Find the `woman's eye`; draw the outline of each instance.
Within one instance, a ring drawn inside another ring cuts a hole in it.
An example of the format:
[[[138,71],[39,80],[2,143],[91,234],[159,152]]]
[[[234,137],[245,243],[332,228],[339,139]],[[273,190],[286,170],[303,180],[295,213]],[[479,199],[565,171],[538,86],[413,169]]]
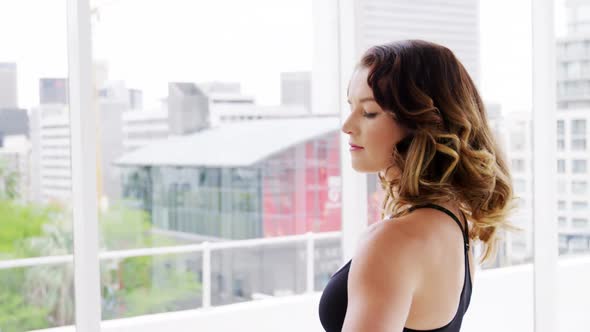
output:
[[[368,118],[373,118],[378,114],[376,113],[366,113],[366,112],[362,115]]]

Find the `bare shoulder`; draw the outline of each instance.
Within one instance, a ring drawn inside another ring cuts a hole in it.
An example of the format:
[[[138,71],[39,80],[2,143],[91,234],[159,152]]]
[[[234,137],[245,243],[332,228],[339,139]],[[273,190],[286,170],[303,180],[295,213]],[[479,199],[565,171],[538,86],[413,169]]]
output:
[[[351,263],[348,280],[348,306],[342,331],[401,331],[407,320],[415,293],[422,281],[424,274],[420,257],[422,240],[421,235],[412,228],[401,222],[380,222],[370,226],[362,237]]]
[[[444,241],[452,237],[452,233],[461,233],[456,224],[448,222],[440,223],[440,212],[432,209],[418,209],[407,215],[393,220],[377,222],[369,227],[361,239],[354,260],[360,260],[379,261],[383,263],[372,268],[384,273],[391,271],[396,274],[402,267],[405,272],[411,270],[417,273],[425,272],[425,265],[431,266],[432,262],[440,261],[441,250],[445,245]]]
[[[446,226],[437,222],[437,216],[432,214],[432,210],[424,209],[422,210],[415,210],[411,214],[391,220],[378,222],[369,227],[361,240],[361,246],[375,246],[379,249],[387,252],[394,251],[398,253],[403,254],[405,250],[419,249],[419,252],[409,252],[415,258],[422,253],[428,253],[428,248],[436,250],[436,243],[432,240],[440,237],[440,232]]]
[[[432,209],[418,209],[407,215],[388,221],[381,221],[370,226],[362,236],[350,266],[348,282],[348,307],[342,331],[401,331],[406,323],[421,327],[442,326],[455,314],[457,303],[463,280],[459,267],[463,262],[463,247],[461,231],[455,222],[443,219],[442,212]],[[440,311],[440,298],[451,299],[445,308],[450,308],[448,312]],[[438,291],[434,297],[432,291]]]

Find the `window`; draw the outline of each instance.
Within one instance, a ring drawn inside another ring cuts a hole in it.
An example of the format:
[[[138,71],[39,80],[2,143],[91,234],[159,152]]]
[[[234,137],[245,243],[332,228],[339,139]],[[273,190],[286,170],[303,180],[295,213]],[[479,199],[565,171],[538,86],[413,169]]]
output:
[[[525,168],[525,161],[522,159],[512,159],[512,170],[516,172],[523,172]]]
[[[558,120],[557,123],[557,133],[558,137],[561,136],[563,136],[565,134],[564,121],[565,120]]]
[[[557,189],[559,194],[565,194],[567,191],[567,183],[565,179],[561,178],[559,179],[558,180],[558,184]]]
[[[582,119],[574,119],[576,120],[572,120],[572,135],[581,135],[585,136],[586,134],[586,120]]]
[[[577,159],[572,161],[572,173],[577,174],[586,173],[587,171],[587,161],[585,160],[577,160]]]
[[[578,62],[571,62],[567,68],[566,74],[567,78],[578,78],[580,75],[580,63]]]
[[[567,221],[566,217],[562,216],[559,216],[558,219],[558,225],[561,227],[565,227],[567,225]]]
[[[516,151],[523,151],[525,146],[526,141],[524,132],[520,131],[516,131],[518,132],[512,132],[511,137],[511,142],[512,148]]]
[[[562,200],[559,200],[558,203],[558,210],[565,210],[566,208],[566,202]]]
[[[572,181],[572,193],[580,195],[588,193],[587,192],[587,182],[585,181]]]
[[[576,228],[584,228],[588,227],[588,219],[584,218],[572,218],[572,226]]]
[[[582,90],[581,85],[577,82],[566,81],[564,84],[565,90],[565,96],[568,97],[576,97],[580,95]]]
[[[588,202],[586,201],[576,201],[572,202],[572,209],[575,211],[584,211],[588,209]]]
[[[578,21],[590,21],[590,6],[586,5],[582,5],[580,6],[579,6],[577,11],[575,13],[577,22]]]
[[[572,139],[572,150],[577,151],[581,151],[586,149],[586,140],[585,138],[579,139],[581,138],[576,138]]]
[[[557,172],[560,173],[565,173],[565,160],[563,159],[559,159],[557,162]]]
[[[515,179],[513,183],[515,190],[518,193],[522,193],[526,191],[526,181],[523,179]]]

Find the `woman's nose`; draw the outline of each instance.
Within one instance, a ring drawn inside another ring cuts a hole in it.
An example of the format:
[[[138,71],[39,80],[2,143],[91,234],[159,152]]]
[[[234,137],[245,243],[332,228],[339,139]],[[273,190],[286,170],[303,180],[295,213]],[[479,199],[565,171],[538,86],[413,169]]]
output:
[[[352,134],[352,131],[345,126],[347,125],[343,125],[341,131],[346,134],[350,134],[348,135]]]
[[[352,134],[351,126],[350,121],[351,118],[349,116],[344,122],[342,126],[341,131],[346,134]]]

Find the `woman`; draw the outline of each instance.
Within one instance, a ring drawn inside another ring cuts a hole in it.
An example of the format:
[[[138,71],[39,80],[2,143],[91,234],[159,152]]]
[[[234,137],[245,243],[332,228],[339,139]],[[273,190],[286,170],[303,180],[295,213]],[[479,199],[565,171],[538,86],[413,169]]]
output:
[[[503,156],[488,126],[484,106],[475,86],[466,70],[448,48],[420,40],[407,40],[369,48],[355,69],[348,87],[348,100],[352,111],[341,128],[349,137],[352,166],[358,172],[376,172],[386,193],[382,213],[383,221],[372,224],[361,238],[355,256],[331,277],[322,295],[319,308],[320,320],[326,331],[364,332],[417,331],[455,332],[460,330],[462,319],[469,305],[474,277],[473,259],[470,248],[472,239],[480,241],[484,249],[481,262],[493,257],[497,245],[495,235],[499,229],[515,229],[507,221],[507,216],[515,207],[510,174]]]

